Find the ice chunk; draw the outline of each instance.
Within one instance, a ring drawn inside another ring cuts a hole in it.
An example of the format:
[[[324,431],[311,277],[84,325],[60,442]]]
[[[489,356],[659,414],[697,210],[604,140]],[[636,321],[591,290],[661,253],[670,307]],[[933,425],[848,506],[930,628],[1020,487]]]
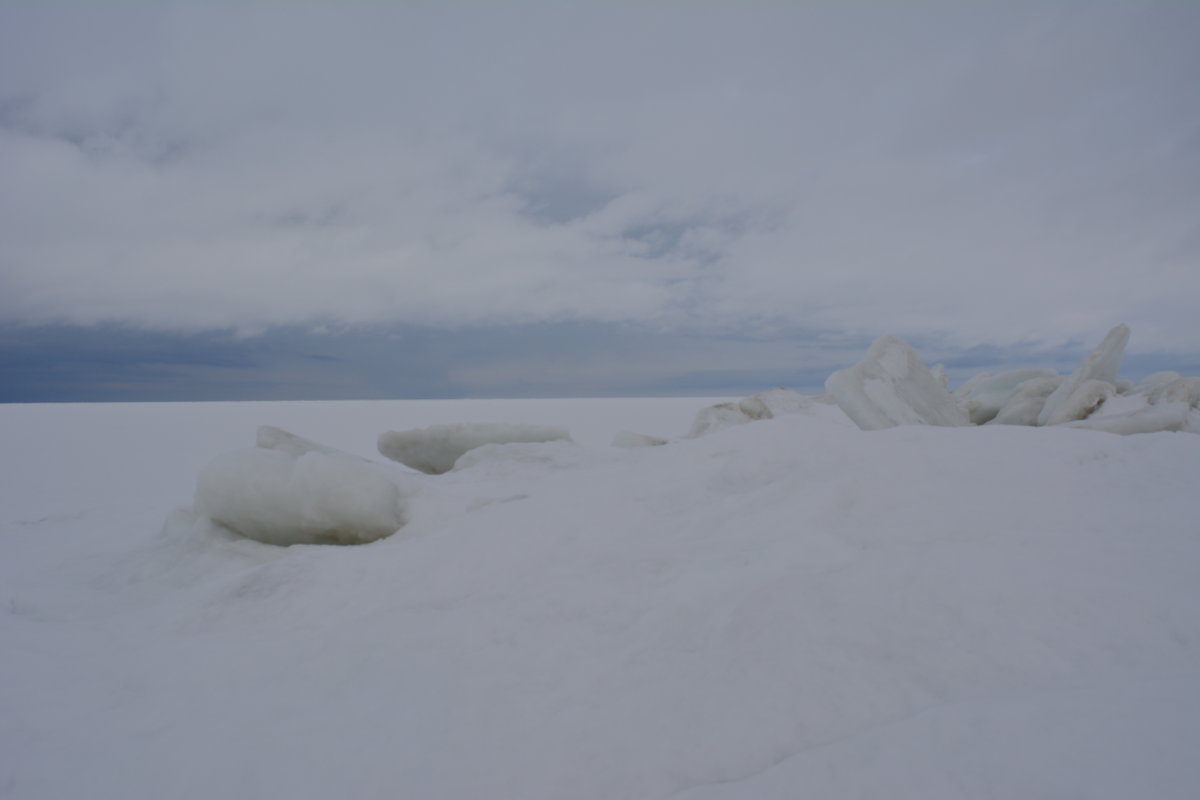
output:
[[[1120,324],[1111,329],[1099,346],[1085,357],[1081,363],[1071,374],[1047,399],[1037,418],[1037,425],[1055,424],[1051,420],[1066,421],[1063,414],[1058,413],[1058,407],[1070,398],[1083,383],[1095,380],[1115,385],[1117,375],[1130,334],[1130,329],[1125,324]]]
[[[1177,380],[1181,377],[1180,373],[1173,371],[1162,371],[1149,375],[1133,387],[1132,393],[1148,393],[1154,389]]]
[[[286,449],[251,448],[222,455],[205,467],[199,475],[195,499],[196,512],[247,538],[274,545],[312,544],[361,544],[389,536],[404,524],[404,500],[399,485],[378,465],[346,455],[314,449],[297,454]],[[294,450],[296,443],[277,439]]]
[[[1179,378],[1152,388],[1147,394],[1148,399],[1152,404],[1182,402],[1187,404],[1192,408],[1200,408],[1200,378],[1192,377],[1190,378]]]
[[[1050,418],[1043,422],[1044,408],[1042,414],[1039,414],[1039,424],[1048,425],[1060,424],[1085,419],[1095,411],[1110,397],[1115,396],[1116,390],[1114,384],[1101,380],[1088,380],[1076,386],[1073,392],[1056,405]]]
[[[779,415],[803,411],[814,403],[826,403],[823,397],[810,397],[786,388],[774,388],[735,402],[726,402],[703,408],[698,412],[688,433],[687,438],[695,438],[720,429],[757,420],[770,419]]]
[[[389,431],[379,436],[377,444],[379,452],[388,458],[420,471],[431,474],[442,474],[452,469],[456,461],[469,450],[488,444],[529,443],[570,440],[569,431],[558,427],[518,424],[475,423],[438,425],[401,432]]]
[[[1170,431],[1189,431],[1189,414],[1192,408],[1185,402],[1167,402],[1122,413],[1106,415],[1099,413],[1086,419],[1067,424],[1071,427],[1077,427],[1104,431],[1124,435]]]
[[[950,426],[967,425],[969,421],[967,411],[942,385],[911,346],[895,337],[882,337],[874,342],[862,361],[850,368],[835,372],[826,381],[826,388],[846,414],[865,431],[905,424],[920,424]]]
[[[1043,378],[1060,378],[1054,370],[1046,369],[1021,369],[1001,373],[993,376],[984,373],[975,377],[955,390],[952,395],[969,404],[970,422],[977,424],[985,424],[996,416],[1021,385],[1031,380]]]
[[[949,382],[949,377],[946,371],[944,364],[939,363],[930,367],[931,374],[936,378],[943,388],[948,388]]]
[[[997,414],[988,424],[1024,425],[1033,426],[1037,424],[1038,416],[1047,399],[1063,381],[1063,376],[1052,377],[1036,378],[1022,383],[1005,402]]]

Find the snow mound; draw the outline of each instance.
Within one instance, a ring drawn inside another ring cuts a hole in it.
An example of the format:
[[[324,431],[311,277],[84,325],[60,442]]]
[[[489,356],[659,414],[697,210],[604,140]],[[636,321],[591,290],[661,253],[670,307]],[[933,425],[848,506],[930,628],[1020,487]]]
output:
[[[460,457],[469,451],[488,444],[531,443],[558,441],[570,441],[570,433],[564,428],[524,424],[462,423],[433,426],[400,432],[388,431],[379,436],[377,445],[379,452],[387,458],[428,474],[443,474],[451,470]]]
[[[379,465],[322,446],[276,428],[264,427],[259,429],[258,446],[221,455],[207,465],[198,476],[195,497],[195,512],[246,538],[273,545],[316,544],[361,544],[386,538],[405,524],[404,496],[395,479]]]
[[[1070,415],[1059,411],[1060,406],[1067,403],[1081,386],[1089,381],[1100,381],[1110,384],[1115,384],[1125,348],[1130,336],[1130,329],[1125,324],[1119,324],[1110,330],[1097,348],[1087,355],[1080,364],[1047,399],[1037,418],[1037,425],[1055,424],[1052,420],[1065,421]]]
[[[919,424],[945,426],[962,426],[970,423],[966,409],[944,387],[941,380],[928,368],[914,349],[896,337],[882,337],[874,342],[862,361],[852,367],[833,373],[826,381],[825,387],[846,414],[863,430],[877,430],[905,424]]]

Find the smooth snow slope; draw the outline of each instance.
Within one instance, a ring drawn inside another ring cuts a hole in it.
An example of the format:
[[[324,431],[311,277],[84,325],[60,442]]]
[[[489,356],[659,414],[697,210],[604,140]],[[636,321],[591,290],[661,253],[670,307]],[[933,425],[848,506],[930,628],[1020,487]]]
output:
[[[1126,437],[1075,429],[902,427],[863,433],[826,405],[656,447],[625,449],[604,446],[619,429],[675,438],[708,400],[566,401],[0,406],[0,600],[0,795],[16,798],[953,798],[1193,798],[1200,777],[1200,436],[1170,433]],[[358,547],[262,545],[211,528],[188,510],[197,474],[214,455],[254,444],[255,426],[267,423],[369,459],[381,431],[463,421],[564,425],[579,442],[488,446],[465,469],[420,479],[407,525],[391,538]]]

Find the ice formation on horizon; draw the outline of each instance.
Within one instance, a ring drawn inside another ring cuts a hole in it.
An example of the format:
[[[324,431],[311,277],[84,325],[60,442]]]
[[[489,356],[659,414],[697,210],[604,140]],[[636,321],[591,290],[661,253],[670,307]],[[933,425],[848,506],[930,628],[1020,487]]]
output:
[[[555,441],[570,441],[570,434],[565,428],[523,424],[464,423],[432,426],[400,432],[388,431],[379,436],[377,446],[379,452],[387,458],[428,474],[442,474],[450,471],[461,456],[473,449],[489,444],[536,443]]]
[[[920,424],[946,426],[962,426],[971,423],[966,408],[948,392],[942,382],[929,368],[911,346],[897,338],[888,336],[875,340],[862,361],[852,367],[835,372],[826,380],[825,388],[847,415],[863,430],[875,430],[906,424]]]
[[[1111,329],[1100,344],[1066,377],[1045,369],[1019,369],[995,375],[980,374],[948,393],[941,373],[927,368],[913,348],[893,336],[877,339],[859,365],[832,374],[825,385],[838,404],[865,431],[905,424],[947,425],[980,424],[1077,427],[1123,434],[1169,431],[1200,432],[1200,378],[1183,378],[1176,372],[1155,373],[1137,385],[1116,378],[1131,329],[1122,323]]]

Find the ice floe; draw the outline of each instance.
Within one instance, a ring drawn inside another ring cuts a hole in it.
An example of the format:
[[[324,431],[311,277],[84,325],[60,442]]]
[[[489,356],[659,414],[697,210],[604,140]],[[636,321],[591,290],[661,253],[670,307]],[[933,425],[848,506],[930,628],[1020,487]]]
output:
[[[439,425],[399,432],[389,431],[379,435],[378,451],[387,458],[428,474],[442,474],[451,470],[461,456],[473,449],[490,444],[531,443],[571,440],[569,432],[565,428],[523,424],[465,423]]]

